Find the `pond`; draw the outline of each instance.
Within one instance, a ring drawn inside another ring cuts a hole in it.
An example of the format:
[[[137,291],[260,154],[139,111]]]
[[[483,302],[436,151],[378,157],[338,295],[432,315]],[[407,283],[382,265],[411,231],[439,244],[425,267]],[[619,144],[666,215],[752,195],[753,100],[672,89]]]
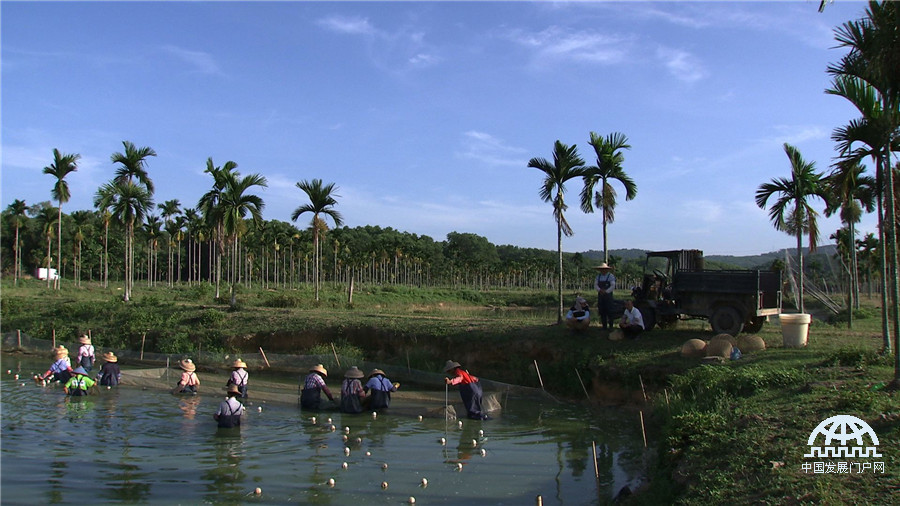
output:
[[[38,386],[29,378],[49,366],[48,360],[3,354],[2,359],[2,504],[84,504],[95,502],[174,504],[289,504],[384,505],[418,504],[535,504],[539,495],[544,505],[605,504],[625,485],[635,488],[641,480],[645,452],[636,412],[620,409],[590,409],[585,406],[509,396],[502,411],[488,421],[462,420],[462,425],[439,418],[419,418],[402,397],[395,397],[390,410],[348,416],[337,411],[305,412],[292,403],[254,401],[252,376],[247,411],[240,429],[218,429],[212,416],[222,399],[226,375],[204,374],[199,396],[174,396],[164,389],[121,386],[79,400],[66,398],[60,385]],[[596,442],[599,480],[595,478],[592,442]],[[458,393],[451,389],[449,400],[461,410]],[[337,379],[328,379],[332,391],[339,391]],[[435,391],[442,400],[445,391]]]

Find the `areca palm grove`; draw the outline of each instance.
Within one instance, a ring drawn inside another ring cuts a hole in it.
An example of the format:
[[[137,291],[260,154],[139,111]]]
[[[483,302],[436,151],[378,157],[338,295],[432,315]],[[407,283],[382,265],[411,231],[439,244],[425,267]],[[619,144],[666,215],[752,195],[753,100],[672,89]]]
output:
[[[590,144],[594,149],[597,158],[596,165],[585,168],[583,177],[584,185],[581,195],[581,210],[586,213],[594,213],[595,206],[600,210],[602,217],[602,234],[604,257],[605,262],[609,262],[607,234],[607,225],[615,221],[615,209],[617,205],[617,193],[610,181],[618,181],[623,185],[626,191],[625,201],[635,199],[637,192],[637,186],[633,179],[627,174],[622,166],[624,159],[622,150],[631,148],[624,134],[616,132],[610,134],[605,138],[594,132],[590,132]]]
[[[15,229],[14,252],[14,284],[18,285],[18,280],[21,275],[21,244],[19,236],[20,229],[27,217],[26,213],[27,207],[26,203],[16,198],[7,208],[9,215],[13,221]]]
[[[538,194],[544,202],[551,202],[553,209],[553,214],[557,227],[558,279],[558,306],[557,323],[561,324],[563,320],[563,300],[562,296],[563,280],[562,235],[569,237],[575,234],[564,217],[568,207],[564,198],[566,189],[564,184],[574,178],[584,176],[584,160],[578,155],[576,145],[568,146],[557,140],[554,145],[552,163],[541,157],[532,158],[528,163],[528,167],[538,169],[544,173],[544,178]]]
[[[296,221],[300,215],[309,212],[313,214],[311,226],[313,234],[315,300],[319,300],[321,260],[320,235],[327,230],[327,225],[322,215],[331,217],[337,227],[343,225],[342,215],[333,207],[337,205],[336,194],[337,188],[334,183],[324,184],[321,179],[299,181],[295,185],[305,193],[310,202],[296,208],[291,215],[291,220]]]
[[[59,203],[57,224],[58,228],[57,237],[58,239],[57,260],[61,265],[62,255],[62,204],[69,201],[71,195],[65,177],[72,172],[77,171],[77,162],[81,156],[77,154],[63,154],[57,149],[53,150],[54,159],[53,163],[43,169],[43,173],[53,176],[56,180],[51,192],[54,199]],[[61,276],[57,276],[55,283],[57,290],[60,288],[60,282]],[[50,277],[48,269],[48,282]]]

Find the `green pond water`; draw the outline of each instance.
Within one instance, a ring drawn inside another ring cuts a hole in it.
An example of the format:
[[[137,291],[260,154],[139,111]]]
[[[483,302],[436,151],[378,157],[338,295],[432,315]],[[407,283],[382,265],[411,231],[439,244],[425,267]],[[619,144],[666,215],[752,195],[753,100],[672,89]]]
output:
[[[4,505],[118,503],[171,504],[266,504],[403,505],[413,496],[417,505],[443,504],[532,505],[540,495],[544,505],[576,505],[607,504],[623,486],[636,487],[642,479],[643,461],[646,457],[636,412],[617,409],[590,409],[585,406],[509,396],[502,411],[487,421],[462,420],[463,424],[413,415],[417,407],[396,396],[390,408],[373,417],[371,412],[352,416],[335,411],[303,412],[293,403],[253,401],[253,375],[246,414],[241,429],[218,429],[212,416],[222,399],[226,375],[203,374],[200,395],[176,397],[163,388],[116,387],[79,400],[66,398],[59,384],[40,388],[29,378],[47,369],[49,360],[3,354],[0,384],[2,404],[0,452],[0,500]],[[592,442],[596,442],[599,480],[595,478]],[[458,392],[449,390],[449,400],[461,410]],[[329,386],[339,393],[338,380],[329,380]],[[287,377],[286,393],[297,388]],[[443,398],[443,388],[431,392]],[[332,418],[333,432],[326,419]]]

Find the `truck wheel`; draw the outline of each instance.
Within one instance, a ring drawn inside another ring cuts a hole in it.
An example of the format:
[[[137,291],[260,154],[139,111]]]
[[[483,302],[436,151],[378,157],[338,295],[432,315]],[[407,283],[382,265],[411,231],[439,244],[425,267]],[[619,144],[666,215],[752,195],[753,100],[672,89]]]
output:
[[[765,317],[754,317],[748,325],[747,323],[744,327],[743,332],[748,333],[758,333],[761,329],[766,320]]]
[[[743,329],[743,320],[738,310],[731,306],[721,306],[714,310],[710,318],[710,323],[714,332],[717,334],[725,333],[736,337]]]

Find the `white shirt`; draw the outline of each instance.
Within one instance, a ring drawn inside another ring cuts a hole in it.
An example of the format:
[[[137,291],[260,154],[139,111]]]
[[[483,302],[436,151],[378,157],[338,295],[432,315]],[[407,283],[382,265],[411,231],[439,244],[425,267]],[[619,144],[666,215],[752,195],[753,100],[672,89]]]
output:
[[[622,318],[622,322],[626,325],[639,325],[643,329],[645,328],[641,312],[635,307],[633,306],[631,310],[625,309]]]

